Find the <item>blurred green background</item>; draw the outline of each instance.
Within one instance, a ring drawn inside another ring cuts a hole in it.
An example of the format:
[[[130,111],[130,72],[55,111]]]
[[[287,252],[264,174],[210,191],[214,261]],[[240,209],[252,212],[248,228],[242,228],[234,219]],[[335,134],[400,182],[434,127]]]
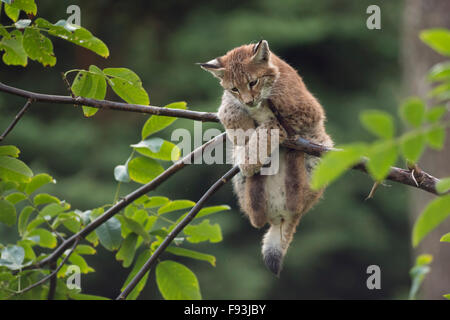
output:
[[[67,18],[66,7],[72,3],[81,6],[81,24],[107,44],[112,55],[106,60],[82,48],[54,39],[57,66],[53,68],[45,68],[33,61],[25,68],[0,65],[0,81],[21,88],[43,93],[68,94],[59,73],[76,68],[88,68],[91,63],[101,67],[127,67],[139,74],[150,96],[151,104],[161,106],[174,101],[187,101],[190,109],[215,112],[220,103],[221,89],[218,82],[193,63],[207,61],[238,45],[266,39],[274,52],[297,69],[310,90],[323,104],[328,116],[327,129],[337,144],[372,139],[359,125],[358,114],[362,109],[377,108],[394,113],[401,97],[399,51],[401,40],[402,1],[299,0],[207,1],[168,0],[162,1],[114,1],[110,0],[82,1],[38,0],[38,15],[52,22]],[[222,243],[197,245],[198,250],[217,256],[217,266],[164,254],[163,258],[181,260],[198,275],[203,299],[385,299],[406,298],[409,287],[409,270],[411,258],[405,188],[398,185],[378,190],[374,199],[364,201],[372,186],[371,180],[359,172],[348,172],[343,178],[329,187],[320,203],[304,217],[287,255],[281,277],[276,279],[265,267],[260,256],[260,244],[264,231],[253,229],[238,208],[229,184],[212,198],[209,204],[230,204],[234,210],[212,216],[211,221],[221,223],[224,239]],[[129,145],[140,141],[140,129],[148,116],[102,110],[94,118],[84,119],[80,109],[68,106],[35,104],[7,139],[6,143],[17,145],[22,151],[21,158],[27,162],[35,173],[48,172],[59,182],[46,190],[73,204],[73,208],[85,210],[112,202],[116,185],[113,175],[114,166],[125,162],[130,153]],[[228,169],[230,165],[195,165],[184,170],[152,194],[197,201],[205,190]],[[114,298],[131,269],[123,269],[112,253],[100,248],[98,256],[86,258],[97,272],[82,276],[83,292]],[[23,99],[0,93],[0,128],[5,128],[24,103]],[[366,9],[372,3],[381,7],[382,30],[366,29]],[[381,267],[381,290],[368,290],[366,286],[366,268],[373,263]],[[161,299],[151,270],[149,281],[140,299]],[[160,136],[170,139],[171,130],[180,127],[193,130],[193,121],[178,120]],[[14,231],[2,226],[2,237],[13,237]],[[136,183],[122,186],[122,194],[137,188]],[[203,128],[220,127],[216,124],[204,124]],[[110,92],[106,98],[119,99]],[[1,23],[10,23],[4,15]]]

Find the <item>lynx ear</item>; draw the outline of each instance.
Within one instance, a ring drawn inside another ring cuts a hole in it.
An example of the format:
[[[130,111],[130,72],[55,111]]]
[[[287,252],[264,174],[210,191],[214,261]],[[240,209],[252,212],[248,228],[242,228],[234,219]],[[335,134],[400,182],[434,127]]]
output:
[[[218,59],[214,59],[206,63],[198,63],[202,69],[203,69],[210,72],[211,73],[216,77],[220,79],[222,79],[224,75],[225,68],[223,68],[219,60]]]
[[[265,40],[261,40],[255,45],[253,50],[254,54],[252,58],[253,61],[258,63],[263,62],[267,62],[269,61],[270,53],[268,42]]]

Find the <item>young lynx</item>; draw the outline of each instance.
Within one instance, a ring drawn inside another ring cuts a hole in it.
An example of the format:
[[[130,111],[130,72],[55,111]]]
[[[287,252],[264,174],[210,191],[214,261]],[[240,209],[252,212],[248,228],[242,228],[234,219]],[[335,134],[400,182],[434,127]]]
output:
[[[286,132],[293,130],[295,135],[329,147],[334,144],[324,128],[325,114],[321,105],[306,88],[301,78],[293,68],[270,51],[267,41],[263,40],[255,45],[245,45],[235,48],[224,55],[201,65],[202,68],[210,72],[219,79],[224,91],[218,115],[234,145],[234,158],[241,171],[234,179],[234,189],[242,209],[248,216],[252,225],[258,229],[269,223],[270,227],[264,237],[262,247],[262,252],[265,264],[274,274],[279,275],[283,259],[301,217],[307,211],[316,203],[323,191],[312,191],[309,186],[310,174],[319,159],[297,151],[279,148],[279,165],[277,174],[267,175],[261,174],[260,169],[266,164],[267,158],[252,160],[252,155],[258,152],[258,146],[266,148],[268,156],[279,147],[272,143],[274,136],[279,134],[278,140],[280,144],[293,132]],[[251,133],[247,138],[239,139],[233,130],[241,129]],[[275,108],[279,116],[275,115],[271,108]]]

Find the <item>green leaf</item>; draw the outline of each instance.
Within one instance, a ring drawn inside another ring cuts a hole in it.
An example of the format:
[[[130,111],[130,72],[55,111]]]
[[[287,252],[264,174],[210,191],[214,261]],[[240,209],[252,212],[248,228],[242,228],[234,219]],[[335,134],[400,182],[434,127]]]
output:
[[[177,118],[173,117],[161,116],[151,115],[144,125],[142,129],[141,135],[143,140],[149,136],[165,128],[174,122]],[[164,106],[164,108],[177,109],[181,109],[186,110],[186,102],[176,102],[168,105]]]
[[[18,226],[19,235],[22,236],[25,234],[26,229],[30,215],[33,213],[34,209],[33,207],[28,205],[29,206],[24,207],[19,215]]]
[[[437,198],[430,202],[424,210],[416,221],[413,228],[413,234],[412,241],[414,248],[421,242],[424,237],[441,223],[450,215],[450,195],[446,195]]]
[[[442,150],[445,140],[445,128],[443,125],[437,124],[432,127],[432,128],[428,130],[426,134],[428,145],[432,148],[438,150]]]
[[[128,169],[128,163],[124,165],[119,165],[114,168],[114,176],[116,181],[121,182],[127,183],[131,181],[129,176]]]
[[[158,215],[164,214],[165,213],[184,209],[188,208],[192,208],[195,204],[195,202],[188,200],[176,200],[170,202],[158,209]]]
[[[9,157],[4,156],[0,156],[0,178],[8,181],[23,182],[29,182],[33,174],[30,168],[24,163],[21,160]]]
[[[9,156],[17,158],[19,156],[20,152],[20,151],[17,147],[10,145],[6,145],[4,146],[0,146],[0,156]]]
[[[409,132],[402,136],[400,140],[401,148],[404,158],[412,163],[416,163],[419,159],[423,152],[425,147],[426,137],[423,133],[419,132]]]
[[[149,243],[150,241],[151,240],[149,235],[142,225],[140,224],[136,221],[132,219],[125,216],[121,217],[123,218],[124,223],[129,229],[143,238],[146,243]]]
[[[34,205],[37,206],[50,203],[55,203],[59,204],[60,202],[60,200],[58,198],[48,194],[44,193],[43,193],[35,196],[33,200]]]
[[[164,168],[155,160],[144,157],[136,157],[129,162],[128,167],[130,178],[134,181],[142,184],[146,184],[152,180],[164,171]]]
[[[360,120],[363,125],[368,131],[381,138],[388,139],[392,138],[394,134],[394,124],[393,119],[391,115],[383,111],[377,110],[366,110],[360,113]]]
[[[371,146],[369,152],[368,151],[369,160],[367,163],[367,167],[369,172],[374,179],[378,181],[382,181],[389,174],[391,166],[393,166],[397,159],[397,147],[394,141],[380,141]]]
[[[440,180],[436,185],[436,189],[438,193],[444,193],[450,190],[450,176],[449,178],[445,178]]]
[[[24,29],[28,27],[31,23],[31,20],[29,19],[20,19],[22,20],[18,20],[15,24],[14,22],[14,26],[18,29]]]
[[[78,245],[75,250],[74,252],[78,253],[80,255],[93,255],[96,253],[96,249],[88,245]]]
[[[12,226],[16,223],[16,210],[14,206],[11,202],[4,200],[0,200],[0,222],[5,224],[11,227]]]
[[[450,242],[450,233],[446,233],[448,234],[443,235],[440,240],[440,242]]]
[[[429,96],[440,100],[446,100],[450,99],[450,82],[446,82],[434,88],[429,92]]]
[[[12,193],[6,196],[5,199],[6,200],[10,202],[14,205],[28,198],[27,197],[27,196],[20,192],[14,192],[16,193]]]
[[[14,22],[16,22],[18,19],[20,13],[20,9],[18,9],[14,7],[9,4],[5,3],[5,7],[4,5],[6,15]]]
[[[106,81],[104,76],[97,73],[102,71],[95,66],[91,65],[89,69],[91,72],[84,71],[80,71],[77,75],[72,85],[71,89],[75,95],[87,98],[91,98],[101,100],[105,99],[106,93]],[[93,116],[99,109],[87,106],[83,106],[83,112],[86,117]]]
[[[212,266],[216,266],[216,259],[214,256],[207,254],[202,253],[184,248],[174,246],[170,246],[168,247],[167,247],[166,251],[178,256],[181,256],[190,258],[209,262]]]
[[[420,39],[436,51],[446,56],[450,56],[450,32],[448,29],[440,28],[430,29],[420,32]]]
[[[126,68],[105,68],[103,71],[105,75],[109,76],[108,81],[111,87],[116,94],[128,103],[133,104],[149,105],[149,98],[147,93],[143,87],[140,78],[132,71]]]
[[[8,38],[3,38],[0,42],[0,50],[5,50],[3,57],[3,62],[8,65],[15,65],[26,66],[28,61],[28,57],[23,47],[23,37],[20,31],[16,30],[11,33],[12,37]]]
[[[86,48],[105,58],[109,56],[109,50],[107,46],[99,39],[92,35],[92,33],[85,29],[79,26],[70,24],[66,20],[61,20],[54,24],[52,24],[46,20],[42,18],[37,18],[34,23],[37,27],[47,29],[49,34],[60,38],[73,43],[79,46]]]
[[[150,258],[151,254],[152,253],[148,250],[144,250],[138,257],[132,270],[128,276],[124,284],[121,289],[123,291],[131,281],[137,274],[142,268],[147,260]],[[140,293],[144,288],[147,282],[149,272],[147,272],[144,277],[140,280],[136,286],[127,297],[127,300],[136,300]]]
[[[49,217],[53,218],[54,217],[65,211],[65,210],[69,208],[65,205],[62,205],[58,203],[51,203],[47,205],[41,210],[40,209],[39,216],[40,216],[44,218]]]
[[[36,259],[36,255],[33,249],[34,241],[28,240],[21,240],[16,243],[23,248],[25,252],[25,259],[32,261]]]
[[[57,240],[55,235],[49,231],[45,229],[41,228],[36,228],[27,234],[27,237],[30,238],[35,236],[39,236],[39,246],[47,248],[55,248],[57,244]]]
[[[37,12],[37,7],[34,0],[15,0],[10,3],[10,5],[13,7],[21,10],[28,14],[35,16]]]
[[[13,245],[9,245],[11,246],[6,247],[1,251],[0,260],[0,265],[6,266],[8,268],[12,270],[18,270],[22,268],[22,264],[24,260],[25,256],[25,252],[23,248],[19,246]]]
[[[167,141],[160,138],[153,138],[146,140],[142,141],[137,144],[130,145],[138,151],[138,152],[148,157],[161,160],[172,161],[176,161],[180,158],[181,151],[178,146],[172,143]]]
[[[322,188],[336,179],[348,169],[360,161],[362,156],[366,153],[366,145],[358,143],[358,144],[347,145],[339,147],[344,150],[335,151],[331,151],[325,154],[318,165],[313,172],[311,180],[311,186],[315,191]]]
[[[167,197],[158,196],[154,196],[150,198],[144,205],[145,208],[153,208],[160,207],[166,204],[170,201]]]
[[[427,111],[425,116],[428,122],[434,123],[440,120],[445,113],[446,113],[447,109],[445,106],[437,106],[427,110]]]
[[[441,81],[445,80],[450,79],[450,62],[446,60],[446,62],[439,63],[433,66],[429,72],[428,75],[428,80],[433,81]]]
[[[49,183],[55,183],[54,179],[49,175],[44,173],[45,174],[41,174],[35,175],[27,185],[25,189],[25,192],[29,195],[38,189],[45,185]]]
[[[222,241],[222,235],[220,226],[217,224],[211,225],[208,219],[204,219],[200,224],[194,225],[189,225],[185,227],[184,232],[187,236],[187,240],[192,243],[196,243],[206,241],[208,241],[212,243],[216,243]]]
[[[423,281],[425,276],[430,270],[429,264],[430,264],[432,260],[432,255],[424,254],[417,257],[415,266],[410,270],[410,275],[412,279],[412,285],[410,289],[409,298],[411,300],[415,299],[418,291]]]
[[[443,295],[443,297],[447,299],[448,300],[450,300],[450,293],[448,294]]]
[[[123,266],[124,268],[128,268],[131,264],[133,261],[135,255],[137,239],[138,239],[138,235],[134,233],[130,233],[124,240],[120,249],[117,253],[116,256],[116,260],[123,261]]]
[[[54,66],[56,63],[56,58],[54,54],[53,47],[51,40],[42,34],[41,34],[39,30],[31,28],[27,28],[24,32],[23,43],[24,50],[31,59],[39,62],[44,66]]]
[[[411,125],[416,128],[421,126],[424,120],[425,116],[425,105],[421,98],[413,97],[406,100],[401,106],[399,110],[400,116],[405,122]]]
[[[165,300],[201,300],[201,295],[199,285],[197,278],[193,272],[185,266],[176,262],[168,260],[158,263],[156,270],[156,280],[158,288]]]
[[[117,218],[113,217],[98,227],[95,231],[98,237],[100,242],[107,250],[112,251],[116,250],[119,248],[122,241],[121,232],[121,223]]]

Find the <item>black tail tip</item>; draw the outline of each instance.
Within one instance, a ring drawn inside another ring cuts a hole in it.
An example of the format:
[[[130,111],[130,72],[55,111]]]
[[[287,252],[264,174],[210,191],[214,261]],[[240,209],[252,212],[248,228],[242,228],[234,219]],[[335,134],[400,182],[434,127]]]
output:
[[[273,248],[271,248],[266,251],[265,251],[263,255],[264,257],[264,262],[268,269],[278,277],[280,273],[282,265],[283,256],[281,252],[281,251],[278,250]]]

